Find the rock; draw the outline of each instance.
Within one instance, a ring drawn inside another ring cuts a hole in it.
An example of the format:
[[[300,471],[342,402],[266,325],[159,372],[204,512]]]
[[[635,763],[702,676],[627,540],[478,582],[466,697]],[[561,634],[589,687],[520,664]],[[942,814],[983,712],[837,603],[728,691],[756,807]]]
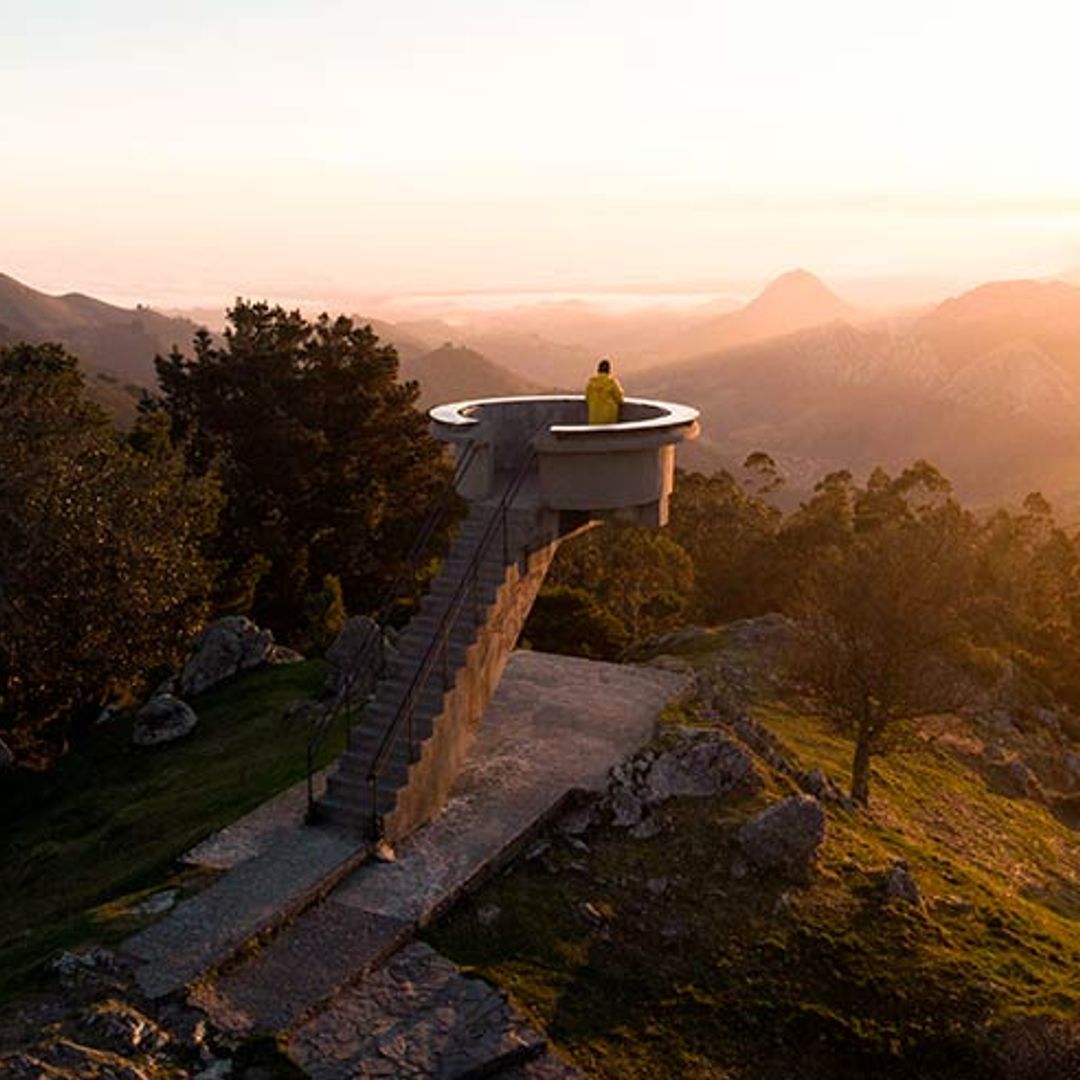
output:
[[[303,662],[305,658],[303,654],[289,647],[275,643],[271,647],[267,655],[265,663],[270,666],[281,666]]]
[[[378,624],[367,616],[360,615],[349,618],[326,653],[326,659],[331,668],[325,686],[326,694],[336,699],[343,697],[352,684],[352,693],[366,695],[382,665],[384,650],[393,649],[384,634],[380,650],[380,629]]]
[[[661,824],[655,817],[651,816],[646,818],[630,830],[631,837],[638,840],[647,840],[659,834],[662,830]]]
[[[924,906],[921,891],[917,883],[911,874],[907,862],[903,860],[896,860],[885,876],[884,887],[886,897],[920,909]]]
[[[199,694],[241,671],[267,664],[275,646],[271,631],[260,628],[245,616],[228,616],[209,624],[198,637],[180,675],[180,693],[186,696]]]
[[[1032,711],[1032,716],[1038,723],[1047,728],[1054,734],[1061,734],[1061,724],[1057,713],[1051,709],[1040,707],[1035,707]]]
[[[14,755],[4,741],[0,739],[0,772],[13,768],[15,763]]]
[[[726,795],[738,792],[743,795],[754,794],[762,785],[762,779],[755,770],[751,756],[741,747],[720,733],[709,729],[682,728],[678,730],[678,742],[654,759],[644,779],[643,798],[647,805],[655,805],[673,797],[701,797]]]
[[[611,795],[612,825],[624,828],[637,825],[644,813],[644,807],[642,801],[626,788],[618,787]]]
[[[94,722],[95,726],[100,726],[110,723],[118,717],[123,715],[125,710],[120,705],[110,704],[104,706],[100,711]]]
[[[385,839],[380,839],[377,843],[374,849],[374,857],[376,861],[384,863],[392,863],[397,861],[396,851],[390,842]]]
[[[1018,728],[1012,716],[1006,711],[1002,709],[995,709],[983,714],[981,718],[981,725],[986,731],[999,736],[1010,736],[1018,733]]]
[[[501,908],[494,904],[486,904],[479,907],[476,914],[478,922],[483,926],[488,928],[498,921],[501,914]]]
[[[607,922],[606,916],[597,906],[590,902],[583,902],[581,906],[581,911],[588,922],[595,926],[600,926]]]
[[[694,673],[695,669],[690,661],[681,657],[663,654],[649,659],[647,666],[681,675],[689,675]]]
[[[550,843],[546,840],[540,839],[530,846],[525,855],[526,861],[531,861],[539,858],[543,856],[549,851]]]
[[[67,1038],[59,1038],[54,1041],[36,1046],[29,1052],[20,1053],[13,1059],[0,1059],[4,1077],[21,1080],[75,1080],[148,1080],[147,1073],[130,1061],[113,1052],[81,1044]]]
[[[172,888],[164,890],[153,894],[144,900],[127,909],[128,914],[141,916],[162,914],[172,909],[178,901],[180,894],[179,889]]]
[[[109,950],[98,946],[93,946],[79,951],[65,951],[52,961],[51,966],[56,973],[62,985],[67,988],[116,976],[122,969],[115,954]]]
[[[649,878],[646,882],[646,888],[649,893],[654,896],[661,896],[667,892],[670,884],[670,879],[666,877]]]
[[[794,880],[805,880],[811,871],[826,831],[826,816],[821,804],[811,796],[802,795],[788,798],[774,804],[740,828],[736,836],[737,843],[749,862],[759,870],[775,872]]]
[[[167,694],[152,698],[137,712],[131,740],[137,746],[146,747],[174,741],[189,734],[196,727],[198,720],[196,714],[188,704],[178,698]]]
[[[564,814],[558,823],[557,829],[566,836],[577,837],[587,832],[594,822],[595,816],[595,809],[594,804],[590,802],[575,808]]]
[[[797,779],[800,787],[808,794],[813,796],[822,802],[829,802],[842,803],[846,801],[845,796],[827,775],[819,767],[797,775]]]
[[[151,1052],[162,1049],[169,1041],[169,1035],[152,1020],[128,1002],[115,999],[110,999],[92,1004],[85,1014],[85,1022],[108,1047],[121,1053],[128,1054],[138,1051]]]
[[[1033,770],[1018,756],[1005,756],[1003,760],[992,758],[988,752],[985,756],[992,766],[991,784],[999,793],[1015,798],[1027,798],[1041,801],[1045,798],[1041,783]]]

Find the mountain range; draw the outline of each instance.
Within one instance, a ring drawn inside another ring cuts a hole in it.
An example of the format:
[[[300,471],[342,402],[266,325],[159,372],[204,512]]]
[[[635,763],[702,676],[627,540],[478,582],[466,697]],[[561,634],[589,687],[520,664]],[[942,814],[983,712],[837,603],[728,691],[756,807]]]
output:
[[[707,468],[722,463],[730,467],[752,450],[765,449],[780,462],[796,491],[804,491],[825,472],[844,467],[862,473],[878,464],[894,469],[922,456],[939,466],[965,496],[978,502],[1012,499],[1039,488],[1073,506],[1080,500],[1080,288],[1060,282],[1013,281],[987,284],[912,317],[860,321],[835,317],[835,306],[824,305],[822,323],[804,330],[714,352],[640,373],[634,388],[645,395],[691,402],[703,411],[703,440],[688,449],[683,460]]]
[[[1058,500],[1059,509],[1080,509],[1080,286],[1063,281],[992,281],[922,311],[879,318],[857,310],[806,270],[783,274],[743,307],[704,305],[676,316],[638,311],[622,316],[570,301],[478,315],[451,323],[434,319],[399,323],[364,318],[382,339],[397,346],[403,377],[420,381],[422,405],[463,398],[578,389],[592,370],[597,354],[612,352],[628,393],[687,402],[701,409],[703,437],[680,452],[683,464],[696,468],[735,467],[753,449],[770,452],[787,475],[791,499],[800,497],[826,471],[845,468],[861,474],[879,464],[894,470],[920,457],[938,464],[965,497],[982,503],[1017,498],[1035,488]],[[154,354],[189,345],[197,323],[140,308],[124,310],[83,295],[47,296],[0,274],[0,340],[58,340],[82,358],[92,394],[122,414],[132,408],[137,386],[152,386]],[[605,342],[635,341],[631,362]]]

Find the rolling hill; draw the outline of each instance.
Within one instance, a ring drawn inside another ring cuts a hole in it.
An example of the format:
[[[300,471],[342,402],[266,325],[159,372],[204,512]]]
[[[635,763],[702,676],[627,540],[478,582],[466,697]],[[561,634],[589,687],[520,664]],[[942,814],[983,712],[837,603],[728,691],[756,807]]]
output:
[[[156,354],[169,352],[175,345],[187,348],[198,325],[188,319],[171,318],[144,307],[129,309],[118,307],[78,293],[51,297],[0,273],[0,323],[9,339],[33,342],[54,341],[61,343],[80,359],[93,386],[96,374],[105,372],[117,385],[152,386],[155,380],[153,361]]]
[[[417,356],[401,356],[401,378],[419,381],[421,391],[419,403],[424,409],[439,403],[472,398],[525,394],[543,392],[544,388],[492,362],[474,350],[447,343],[438,348]]]

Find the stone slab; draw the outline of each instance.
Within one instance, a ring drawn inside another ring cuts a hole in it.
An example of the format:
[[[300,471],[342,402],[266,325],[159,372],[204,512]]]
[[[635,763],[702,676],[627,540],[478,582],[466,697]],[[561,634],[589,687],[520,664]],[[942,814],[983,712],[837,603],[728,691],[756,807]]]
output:
[[[444,813],[399,844],[395,863],[367,862],[335,892],[337,902],[374,913],[425,923],[479,876],[494,866],[539,822],[554,811],[573,790],[603,790],[609,770],[641,747],[652,735],[660,709],[689,686],[689,676],[679,673],[519,650],[511,658]]]
[[[165,918],[124,942],[123,952],[139,963],[135,978],[145,994],[156,998],[181,989],[209,969],[225,962],[250,939],[283,922],[323,894],[368,856],[371,846],[327,829],[303,828],[280,829],[268,851],[239,865],[205,890],[180,905]]]
[[[196,985],[188,1000],[205,1011],[217,1029],[239,1035],[268,1034],[286,1030],[343,986],[362,976],[407,940],[414,930],[410,922],[360,911],[337,904],[330,898],[298,918],[253,958],[207,982]]]
[[[332,1006],[298,1028],[288,1041],[288,1055],[313,1080],[349,1080],[356,1077],[453,1077],[492,1075],[507,1067],[539,1056],[546,1051],[546,1039],[526,1026],[499,991],[482,980],[463,976],[454,965],[424,944],[414,943],[404,948],[364,982],[337,995]]]
[[[304,825],[307,809],[307,781],[300,781],[194,847],[181,858],[182,863],[217,870],[229,870],[267,851],[280,837],[282,829],[295,829]],[[314,792],[317,800],[324,793],[329,769],[314,774]]]

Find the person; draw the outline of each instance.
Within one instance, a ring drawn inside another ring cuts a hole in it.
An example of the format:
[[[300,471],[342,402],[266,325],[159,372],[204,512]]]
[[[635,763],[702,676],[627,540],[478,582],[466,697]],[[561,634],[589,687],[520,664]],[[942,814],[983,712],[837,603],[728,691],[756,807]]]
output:
[[[603,359],[598,363],[597,373],[589,379],[585,394],[588,412],[588,424],[618,424],[620,407],[624,400],[623,390],[617,379],[609,373],[611,367],[609,359]]]

